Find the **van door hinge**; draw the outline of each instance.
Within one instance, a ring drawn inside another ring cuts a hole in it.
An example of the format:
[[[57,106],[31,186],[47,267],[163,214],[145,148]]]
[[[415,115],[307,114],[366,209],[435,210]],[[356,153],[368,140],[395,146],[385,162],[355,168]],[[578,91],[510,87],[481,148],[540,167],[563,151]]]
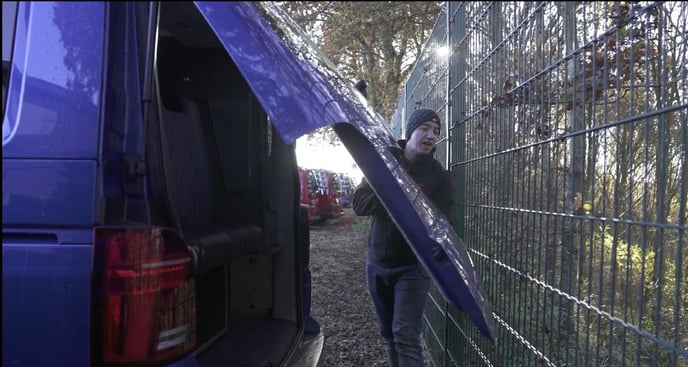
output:
[[[124,165],[126,168],[127,175],[131,178],[136,179],[146,174],[146,163],[142,160],[140,156],[135,154],[125,153],[123,159],[124,157]]]
[[[128,194],[135,195],[141,195],[143,192],[143,178],[147,172],[147,166],[145,161],[137,154],[125,153],[123,156],[123,160],[122,164],[124,172],[122,183],[124,191]]]

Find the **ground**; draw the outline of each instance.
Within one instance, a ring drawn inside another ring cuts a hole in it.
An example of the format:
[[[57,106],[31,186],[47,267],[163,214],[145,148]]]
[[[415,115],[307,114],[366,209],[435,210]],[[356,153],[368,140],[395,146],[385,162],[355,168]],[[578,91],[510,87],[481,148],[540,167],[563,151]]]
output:
[[[376,367],[386,366],[385,352],[383,341],[378,331],[372,306],[365,282],[365,261],[367,250],[366,239],[370,221],[364,217],[356,217],[350,208],[345,210],[343,216],[320,223],[311,225],[311,255],[310,266],[312,274],[312,312],[320,322],[324,335],[324,346],[318,367]]]

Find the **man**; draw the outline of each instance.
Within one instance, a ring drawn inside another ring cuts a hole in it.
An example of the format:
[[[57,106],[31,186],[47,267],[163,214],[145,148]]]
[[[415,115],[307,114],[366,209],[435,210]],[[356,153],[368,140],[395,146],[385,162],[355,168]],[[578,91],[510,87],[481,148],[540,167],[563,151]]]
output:
[[[430,284],[430,278],[419,263],[415,255],[364,178],[354,193],[352,202],[354,211],[359,216],[372,216],[371,227],[368,240],[368,257],[366,263],[366,275],[369,291],[373,301],[381,334],[387,342],[387,353],[390,366],[395,367],[424,366],[420,337],[422,325],[422,317]],[[398,141],[404,152],[397,157],[401,165],[425,193],[444,214],[448,216],[451,204],[452,188],[449,173],[431,156],[440,131],[440,119],[435,111],[428,109],[418,109],[413,112],[407,121],[406,140]]]

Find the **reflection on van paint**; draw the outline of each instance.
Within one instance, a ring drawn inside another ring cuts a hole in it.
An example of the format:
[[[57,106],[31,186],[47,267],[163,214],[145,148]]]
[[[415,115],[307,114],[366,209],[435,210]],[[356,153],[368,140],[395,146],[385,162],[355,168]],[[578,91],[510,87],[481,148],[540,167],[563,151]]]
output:
[[[51,2],[20,2],[17,11],[11,74],[7,98],[7,112],[3,118],[3,157],[35,157],[37,152],[42,158],[95,158],[97,149],[97,123],[99,119],[98,109],[102,80],[105,3]],[[55,129],[63,129],[65,139],[55,140],[50,134]]]

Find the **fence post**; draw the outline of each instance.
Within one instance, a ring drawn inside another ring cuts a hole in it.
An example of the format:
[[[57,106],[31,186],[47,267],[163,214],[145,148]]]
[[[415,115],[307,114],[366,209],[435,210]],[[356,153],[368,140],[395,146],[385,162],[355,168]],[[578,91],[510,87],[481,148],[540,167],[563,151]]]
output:
[[[452,6],[458,2],[450,2],[448,17],[450,24],[448,24],[449,42],[452,51],[450,57],[450,66],[448,86],[448,95],[450,127],[451,133],[450,137],[451,159],[449,166],[455,181],[455,188],[453,220],[455,229],[460,237],[464,238],[465,194],[466,177],[465,168],[462,163],[465,159],[466,146],[465,141],[466,95],[466,84],[464,80],[466,73],[465,67],[466,59],[465,51],[459,44],[464,40],[466,23],[465,14],[465,7],[462,2],[457,6]]]
[[[452,216],[453,225],[459,237],[465,238],[465,226],[466,174],[464,165],[466,150],[465,137],[466,101],[466,82],[465,84],[467,48],[465,44],[461,48],[466,33],[465,2],[459,2],[449,1],[447,5],[447,41],[450,52],[449,56],[447,90],[448,122],[449,164],[449,168],[454,180],[454,202]],[[455,357],[465,357],[465,343],[457,343]],[[445,337],[445,351],[444,355],[445,367],[450,360],[449,353],[448,337]],[[448,323],[450,318],[445,319],[445,336],[449,333]],[[448,310],[445,306],[445,315],[448,315]]]

